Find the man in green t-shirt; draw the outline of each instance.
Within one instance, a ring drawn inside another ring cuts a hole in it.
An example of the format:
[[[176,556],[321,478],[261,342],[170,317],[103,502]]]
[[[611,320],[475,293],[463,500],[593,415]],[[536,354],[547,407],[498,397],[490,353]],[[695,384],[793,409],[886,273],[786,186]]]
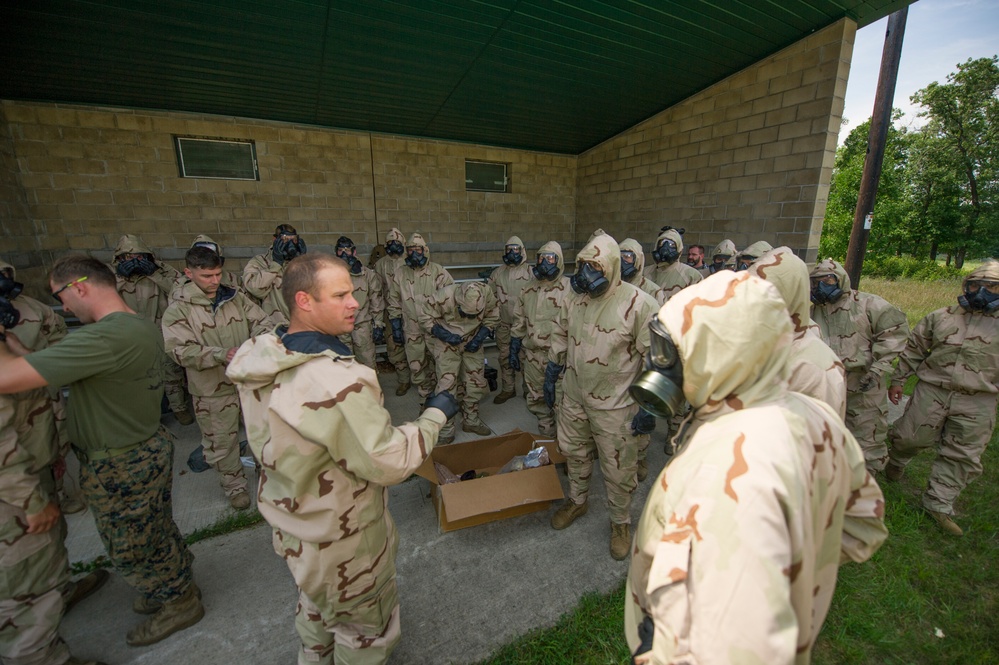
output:
[[[205,613],[190,569],[193,558],[172,518],[171,494],[173,443],[159,422],[163,385],[163,345],[157,327],[131,310],[116,291],[114,275],[103,263],[84,255],[62,257],[53,267],[50,278],[53,296],[86,325],[55,345],[31,354],[10,334],[5,345],[0,344],[0,395],[49,386],[70,386],[67,433],[81,464],[81,486],[111,560],[122,577],[142,594],[132,606],[135,611],[153,616],[127,633],[127,643],[136,646],[152,644],[199,621]]]

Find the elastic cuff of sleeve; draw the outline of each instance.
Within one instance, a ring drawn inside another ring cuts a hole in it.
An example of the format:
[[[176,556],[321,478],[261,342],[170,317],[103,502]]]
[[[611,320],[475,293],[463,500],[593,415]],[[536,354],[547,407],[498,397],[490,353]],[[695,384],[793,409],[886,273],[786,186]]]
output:
[[[47,492],[40,490],[33,491],[25,507],[25,513],[29,515],[33,515],[41,512],[48,505],[54,500]]]
[[[441,410],[434,407],[431,407],[424,410],[419,419],[426,419],[442,427],[447,421],[445,415]]]

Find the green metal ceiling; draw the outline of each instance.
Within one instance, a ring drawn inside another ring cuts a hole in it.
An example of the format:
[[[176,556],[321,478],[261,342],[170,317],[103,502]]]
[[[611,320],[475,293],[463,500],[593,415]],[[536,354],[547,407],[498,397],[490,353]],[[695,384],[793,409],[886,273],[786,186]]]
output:
[[[436,1],[350,0],[6,0],[0,4],[0,98],[202,112],[577,154],[718,81],[845,16],[864,26],[908,4],[911,0],[442,0]]]

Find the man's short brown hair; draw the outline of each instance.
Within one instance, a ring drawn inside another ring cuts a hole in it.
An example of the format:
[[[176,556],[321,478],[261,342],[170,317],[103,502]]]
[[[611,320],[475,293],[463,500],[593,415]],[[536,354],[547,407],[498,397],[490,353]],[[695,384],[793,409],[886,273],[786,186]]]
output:
[[[185,264],[188,269],[195,269],[212,270],[222,267],[222,259],[216,252],[206,247],[195,245],[188,250],[185,255]]]
[[[286,264],[281,287],[281,294],[291,314],[296,310],[295,296],[299,291],[304,291],[314,298],[317,297],[317,274],[326,267],[340,268],[349,274],[349,268],[344,261],[334,256],[319,252],[310,252],[310,253],[297,256]]]
[[[50,272],[50,281],[54,284],[67,284],[85,276],[90,283],[116,288],[116,279],[109,267],[102,262],[88,255],[79,254],[66,256],[57,260]]]

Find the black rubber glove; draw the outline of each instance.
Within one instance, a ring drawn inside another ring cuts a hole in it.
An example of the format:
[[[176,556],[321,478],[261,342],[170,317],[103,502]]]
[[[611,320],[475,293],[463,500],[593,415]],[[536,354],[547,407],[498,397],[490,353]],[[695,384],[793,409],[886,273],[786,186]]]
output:
[[[454,417],[457,413],[459,409],[458,403],[452,394],[446,390],[438,393],[432,394],[427,398],[424,407],[425,409],[436,408],[442,411],[448,420]]]
[[[385,331],[384,327],[373,327],[373,341],[376,345],[385,343]]]
[[[148,276],[156,272],[158,268],[154,261],[153,261],[144,255],[137,259],[136,268],[134,272],[141,275]]]
[[[556,399],[555,386],[556,382],[564,367],[553,362],[549,361],[545,371],[545,379],[543,388],[544,398],[546,403],[549,408],[554,408]]]
[[[9,330],[14,328],[18,323],[20,319],[20,314],[18,309],[14,307],[10,300],[4,297],[0,296],[0,325]]]
[[[651,651],[653,647],[654,629],[654,624],[651,617],[646,616],[638,628],[638,636],[640,640],[640,644],[632,656],[631,664],[634,665],[636,657],[642,655]]]
[[[439,324],[434,324],[431,331],[434,337],[448,345],[452,346],[456,346],[461,343],[462,339],[460,335],[451,332]]]
[[[401,318],[392,318],[390,322],[392,329],[392,337],[396,345],[403,345],[405,341],[403,330],[403,322]]]
[[[636,437],[644,434],[648,434],[654,431],[656,427],[656,417],[640,408],[638,412],[631,422],[631,428],[632,432]]]
[[[128,278],[137,272],[137,269],[139,260],[137,257],[117,262],[116,270],[117,274],[124,278]]]
[[[290,242],[283,240],[280,236],[276,238],[272,244],[272,256],[273,260],[282,265],[287,260],[286,249]]]
[[[522,346],[522,338],[511,337],[508,365],[515,371],[521,371],[522,368],[519,356]]]
[[[465,345],[465,351],[472,353],[479,351],[484,341],[492,336],[492,330],[484,326],[480,326],[474,337]]]

